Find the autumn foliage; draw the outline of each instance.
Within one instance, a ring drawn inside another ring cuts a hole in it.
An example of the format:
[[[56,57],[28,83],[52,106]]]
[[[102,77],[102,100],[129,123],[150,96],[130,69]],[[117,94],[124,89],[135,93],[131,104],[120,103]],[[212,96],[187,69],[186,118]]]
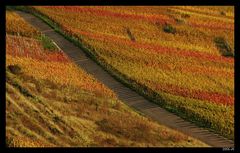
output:
[[[42,34],[36,31],[19,16],[12,12],[6,11],[7,23],[21,21],[19,25],[7,24],[8,28],[6,35],[6,143],[7,147],[101,147],[124,146],[136,146],[140,147],[153,146],[163,147],[167,146],[172,147],[179,146],[209,146],[199,141],[179,132],[163,126],[137,113],[121,102],[117,97],[114,92],[81,69],[76,65],[60,50],[50,50],[44,47],[43,42],[34,36],[37,32],[41,37]],[[22,29],[16,28],[21,25]]]
[[[120,7],[100,6],[96,7],[86,6],[79,7],[65,6],[34,6],[35,9],[46,16],[53,21],[59,24],[61,29],[68,35],[79,39],[83,45],[85,45],[102,59],[129,79],[152,90],[161,97],[166,100],[167,106],[178,110],[180,102],[183,111],[189,118],[193,118],[202,123],[228,137],[233,137],[233,117],[230,112],[225,118],[221,114],[227,110],[233,110],[234,98],[234,58],[223,56],[220,52],[214,41],[216,37],[223,37],[228,43],[229,47],[234,48],[234,12],[233,7],[182,6],[169,6],[165,7],[153,6]],[[164,25],[170,25],[174,29],[174,33],[169,33],[164,31]],[[203,103],[210,107],[215,107],[215,109],[211,109],[212,117],[209,110],[201,108]],[[161,98],[158,103],[162,103]],[[199,116],[199,112],[204,115]]]

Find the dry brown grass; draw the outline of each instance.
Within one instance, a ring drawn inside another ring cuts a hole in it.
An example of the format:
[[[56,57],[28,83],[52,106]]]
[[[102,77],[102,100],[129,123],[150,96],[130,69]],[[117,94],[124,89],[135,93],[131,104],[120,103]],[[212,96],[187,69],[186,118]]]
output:
[[[187,144],[189,137],[187,136],[162,126],[134,112],[128,107],[116,99],[102,98],[98,98],[81,91],[75,92],[74,88],[68,87],[68,90],[61,88],[58,84],[48,86],[49,82],[44,80],[38,81],[33,78],[22,75],[17,77],[9,72],[8,79],[13,81],[7,81],[7,127],[13,128],[22,135],[17,136],[11,135],[11,132],[7,130],[7,133],[13,138],[14,145],[8,145],[11,146],[34,146],[39,147],[51,145],[52,146],[178,146],[185,141],[187,146],[191,146],[191,144]],[[28,89],[35,98],[30,98],[25,96],[12,85],[11,82],[17,82],[24,88]],[[43,145],[37,141],[27,141],[27,139],[31,139],[32,135],[36,135],[41,138],[41,141],[49,145]],[[38,83],[43,92],[41,93],[34,89],[37,85]],[[25,139],[21,136],[27,137],[26,138],[26,143],[20,144],[19,139]],[[190,138],[195,143],[200,146],[205,145],[194,139]],[[22,127],[14,128],[16,124],[21,124]],[[95,109],[97,105],[99,109]],[[48,93],[44,91],[49,91]]]

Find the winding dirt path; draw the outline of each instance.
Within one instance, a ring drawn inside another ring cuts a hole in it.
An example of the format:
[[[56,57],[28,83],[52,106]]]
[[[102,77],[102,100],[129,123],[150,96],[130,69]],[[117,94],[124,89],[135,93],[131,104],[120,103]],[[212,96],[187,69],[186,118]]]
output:
[[[67,40],[61,35],[56,32],[49,26],[40,19],[30,14],[19,11],[15,11],[28,22],[51,39],[79,66],[86,71],[92,75],[101,82],[111,89],[118,95],[119,99],[131,107],[137,110],[143,114],[157,121],[161,124],[181,132],[198,139],[213,147],[233,147],[234,145],[233,141],[227,139],[223,137],[213,133],[205,129],[197,127],[197,126],[169,112],[155,104],[150,102],[130,89],[126,87],[115,79],[98,65],[85,55],[84,51],[77,47],[72,43]]]

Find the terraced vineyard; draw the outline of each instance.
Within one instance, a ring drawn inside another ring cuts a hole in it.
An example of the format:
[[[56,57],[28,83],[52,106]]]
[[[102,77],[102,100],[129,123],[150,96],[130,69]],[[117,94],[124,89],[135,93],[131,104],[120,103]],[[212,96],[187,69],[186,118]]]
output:
[[[50,147],[63,146],[67,147],[84,146],[157,146],[161,147],[190,146],[208,146],[199,141],[181,133],[170,129],[140,115],[121,102],[116,96],[114,92],[109,89],[78,67],[62,52],[53,43],[50,39],[42,34],[23,20],[20,16],[10,10],[6,11],[6,69],[6,141],[8,147]]]
[[[45,19],[49,18],[48,22],[54,26],[51,22],[53,20],[68,38],[73,37],[77,39],[101,64],[118,78],[140,93],[169,110],[175,112],[182,117],[194,122],[201,126],[209,128],[231,139],[234,139],[234,41],[234,8],[226,6],[207,7],[179,6],[160,7],[160,6],[119,7],[103,6],[84,6],[80,7],[60,6],[34,6],[34,11],[42,15]]]

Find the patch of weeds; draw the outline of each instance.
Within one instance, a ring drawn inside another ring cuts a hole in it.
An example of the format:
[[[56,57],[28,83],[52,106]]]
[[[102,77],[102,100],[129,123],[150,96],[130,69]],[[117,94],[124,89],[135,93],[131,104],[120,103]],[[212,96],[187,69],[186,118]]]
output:
[[[187,139],[189,138],[188,137],[180,134],[175,134],[177,135],[171,135],[167,138],[170,138],[168,139],[174,142],[185,141],[191,141]]]
[[[184,20],[179,18],[175,18],[176,23],[179,24],[184,24],[186,22]]]
[[[7,136],[6,139],[6,146],[9,147],[14,147],[14,141],[12,137]]]
[[[99,104],[97,103],[95,103],[96,109],[97,112],[99,109]]]
[[[32,76],[23,74],[22,76],[21,74],[21,80],[22,78],[23,82],[28,82],[27,84],[29,89],[33,92],[35,92],[42,93],[43,89],[41,88],[43,88],[43,84],[46,85],[43,83],[46,83],[42,80],[38,80]],[[49,85],[47,81],[46,84],[47,85]]]
[[[10,72],[16,75],[17,75],[22,73],[21,67],[18,65],[9,65],[7,68]]]
[[[221,10],[220,15],[225,16],[226,16],[226,14],[223,10],[222,12]]]
[[[163,27],[163,31],[167,33],[170,33],[175,34],[176,32],[176,28],[175,28],[170,24],[165,23]]]
[[[19,90],[20,93],[27,97],[35,98],[34,97],[34,96],[26,89],[21,86],[19,80],[15,78],[16,79],[12,78],[11,77],[8,73],[7,78],[7,82]]]
[[[106,145],[106,144],[112,146],[116,146],[117,144],[116,140],[113,138],[107,138],[103,140],[103,144]]]
[[[51,143],[55,145],[59,145],[59,144],[53,137],[49,136],[48,135],[46,139]]]
[[[35,97],[31,94],[30,93],[28,90],[20,86],[18,87],[20,92],[27,97],[29,97],[33,98]]]
[[[58,123],[58,122],[62,122],[61,118],[57,116],[54,116],[53,118],[53,122]]]
[[[190,18],[190,15],[185,13],[184,13],[180,15],[182,16],[180,17],[185,18]]]
[[[42,87],[40,82],[35,82],[35,86],[38,93],[42,93]]]
[[[221,55],[227,57],[234,57],[234,52],[232,48],[230,46],[225,38],[221,37],[216,37],[215,39],[214,37],[214,41],[217,47],[218,48]]]
[[[58,49],[57,47],[50,38],[44,35],[42,35],[39,37],[38,38],[41,42],[44,48],[44,49],[52,51],[54,51]]]
[[[113,108],[117,110],[121,110],[121,106],[120,102],[116,102],[116,103]]]
[[[57,135],[61,135],[62,134],[57,128],[49,126],[50,127],[48,127],[52,134]]]
[[[12,82],[11,83],[12,85],[17,88],[20,92],[21,93],[25,96],[28,97],[34,98],[34,97],[28,90],[24,88],[15,80]]]
[[[130,29],[125,27],[126,31],[128,35],[132,42],[133,40],[135,43],[136,40]]]
[[[108,122],[107,119],[103,118],[105,119],[99,120],[101,121],[96,121],[96,124],[100,126],[100,127],[104,129],[104,127],[107,127],[108,126]]]
[[[47,88],[54,89],[60,89],[58,88],[62,87],[48,79],[45,79],[47,80],[43,80],[45,81],[43,82]],[[63,86],[63,88],[67,88],[67,86]]]

